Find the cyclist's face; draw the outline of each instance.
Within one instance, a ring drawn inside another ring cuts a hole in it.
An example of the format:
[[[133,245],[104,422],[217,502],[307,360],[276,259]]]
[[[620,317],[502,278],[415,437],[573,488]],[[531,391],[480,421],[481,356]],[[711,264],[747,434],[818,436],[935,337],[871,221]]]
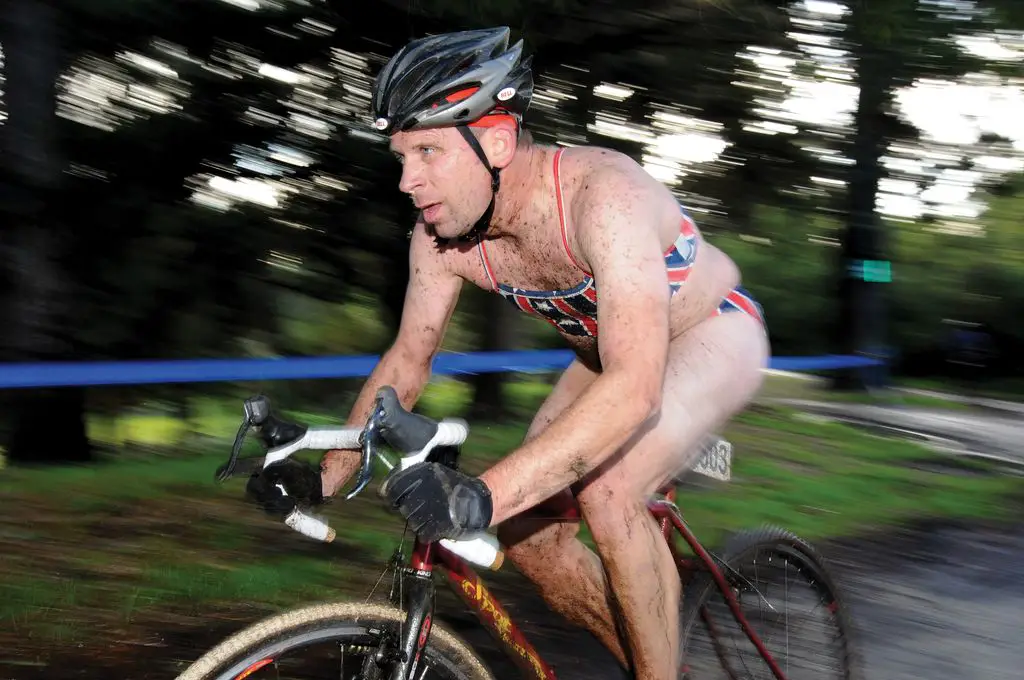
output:
[[[403,165],[399,189],[410,196],[414,203],[421,211],[422,218],[439,237],[446,238],[458,237],[468,232],[487,208],[490,201],[490,176],[473,150],[457,130],[452,128],[395,133],[391,139],[390,148]]]

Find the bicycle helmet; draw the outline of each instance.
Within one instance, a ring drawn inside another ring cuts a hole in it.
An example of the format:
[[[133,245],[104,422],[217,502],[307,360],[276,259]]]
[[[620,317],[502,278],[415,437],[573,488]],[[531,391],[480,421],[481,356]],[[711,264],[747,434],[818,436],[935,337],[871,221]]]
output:
[[[373,87],[371,105],[375,129],[387,135],[402,131],[455,126],[473,149],[492,177],[492,198],[488,208],[463,240],[478,236],[486,229],[493,213],[495,197],[500,185],[499,169],[492,168],[479,142],[468,128],[472,126],[488,126],[498,116],[512,116],[518,126],[531,101],[534,87],[531,67],[532,57],[523,58],[523,40],[508,48],[510,30],[507,26],[427,36],[410,42],[391,58],[378,75]]]
[[[501,27],[428,36],[412,41],[391,58],[375,80],[372,96],[374,127],[384,134],[407,130],[454,126],[470,124],[497,110],[520,118],[529,107],[533,92],[532,57],[522,58],[523,44],[522,39],[509,49],[510,28]]]

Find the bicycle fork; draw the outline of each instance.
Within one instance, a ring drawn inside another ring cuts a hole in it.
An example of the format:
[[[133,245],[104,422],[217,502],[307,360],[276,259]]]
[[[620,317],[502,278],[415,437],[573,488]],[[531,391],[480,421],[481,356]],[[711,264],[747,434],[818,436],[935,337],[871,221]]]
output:
[[[405,622],[400,626],[391,673],[389,680],[412,680],[421,660],[431,628],[434,612],[434,583],[432,573],[408,567],[400,567],[397,579],[400,585],[397,603],[407,615]]]

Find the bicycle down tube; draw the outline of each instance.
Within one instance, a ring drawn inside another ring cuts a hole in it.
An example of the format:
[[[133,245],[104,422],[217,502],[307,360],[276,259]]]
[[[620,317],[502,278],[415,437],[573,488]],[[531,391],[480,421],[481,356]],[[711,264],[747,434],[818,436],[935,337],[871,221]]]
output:
[[[534,677],[543,680],[556,680],[555,674],[520,630],[499,601],[493,596],[472,567],[468,563],[452,552],[434,544],[424,544],[416,541],[412,562],[413,569],[429,571],[439,562],[453,592],[474,612],[480,622],[505,649],[506,654],[527,677]]]

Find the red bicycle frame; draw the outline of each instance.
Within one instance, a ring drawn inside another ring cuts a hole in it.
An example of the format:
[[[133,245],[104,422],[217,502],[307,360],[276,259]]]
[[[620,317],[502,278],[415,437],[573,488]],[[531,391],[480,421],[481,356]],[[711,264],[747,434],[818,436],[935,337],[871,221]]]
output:
[[[502,605],[490,592],[475,571],[464,560],[435,543],[423,543],[417,540],[414,545],[409,567],[422,574],[432,573],[435,566],[440,565],[456,594],[474,613],[487,630],[504,648],[506,654],[525,675],[543,680],[556,680],[555,674],[518,628]],[[732,590],[718,566],[689,529],[674,502],[675,489],[666,489],[661,497],[650,500],[646,506],[658,522],[682,579],[702,568],[711,574],[735,618],[767,664],[777,680],[785,680],[785,675],[746,619]],[[672,529],[679,532],[697,557],[689,558],[680,554],[671,539]],[[430,621],[428,616],[424,621],[417,652],[421,652],[429,631]],[[572,508],[563,513],[566,519],[579,519],[578,509]]]

